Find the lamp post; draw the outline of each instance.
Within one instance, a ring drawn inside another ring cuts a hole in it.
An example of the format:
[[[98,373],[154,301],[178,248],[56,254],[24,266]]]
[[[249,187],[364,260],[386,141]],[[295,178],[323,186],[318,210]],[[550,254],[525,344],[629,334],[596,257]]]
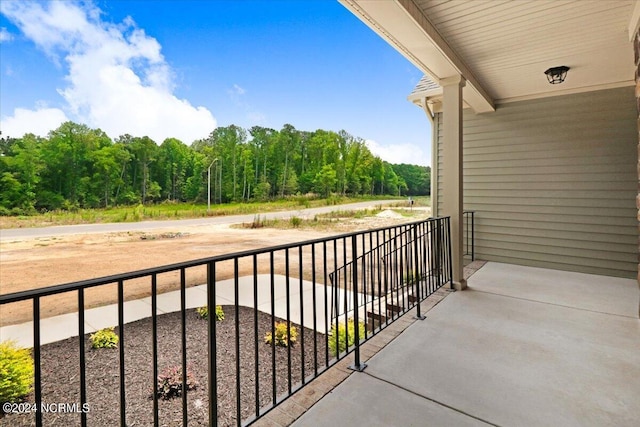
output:
[[[217,157],[216,159],[214,159],[208,168],[208,195],[207,202],[208,200],[207,208],[207,212],[211,211],[210,210],[210,202],[211,178],[211,169],[212,167],[218,159]]]

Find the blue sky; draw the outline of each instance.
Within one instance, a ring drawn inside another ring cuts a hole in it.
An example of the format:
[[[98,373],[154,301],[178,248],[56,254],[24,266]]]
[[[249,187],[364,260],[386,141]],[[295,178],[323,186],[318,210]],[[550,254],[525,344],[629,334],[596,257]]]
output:
[[[149,135],[160,144],[165,137],[176,137],[188,144],[209,134],[215,127],[234,124],[247,128],[257,125],[280,129],[286,122],[302,130],[342,130],[366,140],[371,150],[386,161],[430,165],[430,125],[424,113],[405,99],[423,74],[335,0],[284,1],[162,0],[98,0],[91,2],[58,1],[52,2],[2,0],[0,9],[0,125],[3,135],[18,136],[28,132],[44,135],[66,119],[103,129],[112,139],[126,133],[136,136]]]

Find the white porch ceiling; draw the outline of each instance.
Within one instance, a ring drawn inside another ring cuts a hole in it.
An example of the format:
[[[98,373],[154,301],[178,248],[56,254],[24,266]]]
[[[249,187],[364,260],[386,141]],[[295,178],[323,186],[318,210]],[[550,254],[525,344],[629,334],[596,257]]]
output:
[[[465,102],[478,112],[491,111],[496,103],[530,99],[623,86],[633,85],[635,72],[632,43],[629,36],[637,24],[633,22],[640,11],[636,0],[339,0],[351,11],[436,82],[458,73],[463,75],[468,81],[464,91]],[[571,68],[564,83],[557,85],[549,84],[544,73],[547,68],[564,65]]]

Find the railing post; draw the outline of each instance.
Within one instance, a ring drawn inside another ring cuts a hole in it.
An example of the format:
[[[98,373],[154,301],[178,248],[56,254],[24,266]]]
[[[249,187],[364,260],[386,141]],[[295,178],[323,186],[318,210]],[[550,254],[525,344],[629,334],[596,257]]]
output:
[[[471,255],[471,261],[475,261],[475,210],[463,211],[464,225],[465,234],[464,245],[465,249],[464,251],[464,255]],[[471,226],[469,228],[469,218],[471,222]]]
[[[442,229],[443,223],[442,219],[436,219],[435,226],[436,227],[432,227],[431,240],[431,249],[432,247],[431,255],[432,267],[431,269],[432,275],[436,275],[437,277],[441,277],[442,273],[442,265],[443,259],[442,255],[441,240]]]
[[[182,423],[183,427],[186,427],[188,422],[187,405],[187,358],[187,348],[186,305],[186,271],[183,267],[180,271],[180,279],[181,287],[180,285],[181,313],[181,329],[182,365],[182,410],[183,414]],[[153,292],[157,294],[157,289]],[[155,274],[152,278],[156,278]]]
[[[361,372],[366,368],[366,364],[361,363],[360,358],[360,345],[359,322],[359,317],[357,275],[357,237],[354,233],[352,237],[352,261],[353,265],[352,270],[353,304],[354,309],[354,313],[353,317],[354,321],[355,355],[354,365],[349,366],[349,369]],[[347,321],[346,330],[348,336],[348,319]]]
[[[208,384],[209,406],[209,426],[218,426],[217,386],[217,349],[216,319],[215,315],[216,299],[215,293],[216,267],[215,262],[207,262],[207,289],[208,327],[207,339],[208,367]]]
[[[120,279],[118,282],[118,320],[119,342],[119,368],[120,390],[120,422],[121,426],[126,426],[126,398],[125,391],[126,393],[125,368],[125,347],[124,324],[124,280]]]
[[[416,296],[417,312],[415,318],[419,320],[423,320],[427,317],[421,315],[421,293],[420,284],[421,278],[418,269],[419,264],[418,249],[418,241],[417,230],[418,224],[413,224],[413,235],[414,255],[414,259],[415,259],[413,276],[416,283]]]
[[[40,319],[40,297],[36,296],[33,300],[33,343],[34,375],[34,389],[36,410],[35,413],[35,422],[37,427],[41,427],[43,423],[42,411],[38,409],[42,408],[42,391],[41,368],[41,342]]]
[[[472,261],[475,261],[475,211],[471,211],[471,240],[472,244],[471,257]]]
[[[448,272],[450,284],[450,289],[455,290],[455,287],[453,277],[452,254],[451,236],[451,232],[450,217],[446,217],[446,232],[444,236],[443,236],[447,243],[446,248],[448,259]]]
[[[158,339],[157,328],[158,324],[157,319],[157,274],[153,274],[151,280],[151,301],[152,323],[152,367],[153,401],[153,423],[154,427],[159,427],[159,409],[157,381],[158,377]],[[183,366],[183,385],[182,383],[183,396],[186,396],[186,388],[184,379],[187,367]],[[184,314],[184,310],[183,308],[182,314]]]
[[[233,259],[234,269],[234,297],[235,329],[235,335],[236,375],[236,425],[240,427],[242,420],[241,391],[241,376],[240,337],[239,288],[239,262],[237,257]],[[211,315],[215,312],[215,305],[209,309],[209,318],[216,317]],[[290,304],[288,300],[286,304]],[[289,318],[286,319],[289,323]]]
[[[80,367],[80,403],[83,408],[86,403],[87,405],[86,380],[86,365],[85,344],[85,340],[83,338],[85,334],[85,316],[84,289],[80,288],[78,291],[78,327]],[[85,411],[81,411],[81,427],[87,427],[87,415]],[[35,345],[34,350],[35,352]]]

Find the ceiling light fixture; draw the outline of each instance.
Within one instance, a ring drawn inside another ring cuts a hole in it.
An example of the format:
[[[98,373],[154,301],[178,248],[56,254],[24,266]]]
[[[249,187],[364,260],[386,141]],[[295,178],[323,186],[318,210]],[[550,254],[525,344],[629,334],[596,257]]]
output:
[[[557,67],[552,67],[545,71],[549,83],[554,84],[559,84],[565,81],[567,72],[570,68],[566,66],[561,66]]]

